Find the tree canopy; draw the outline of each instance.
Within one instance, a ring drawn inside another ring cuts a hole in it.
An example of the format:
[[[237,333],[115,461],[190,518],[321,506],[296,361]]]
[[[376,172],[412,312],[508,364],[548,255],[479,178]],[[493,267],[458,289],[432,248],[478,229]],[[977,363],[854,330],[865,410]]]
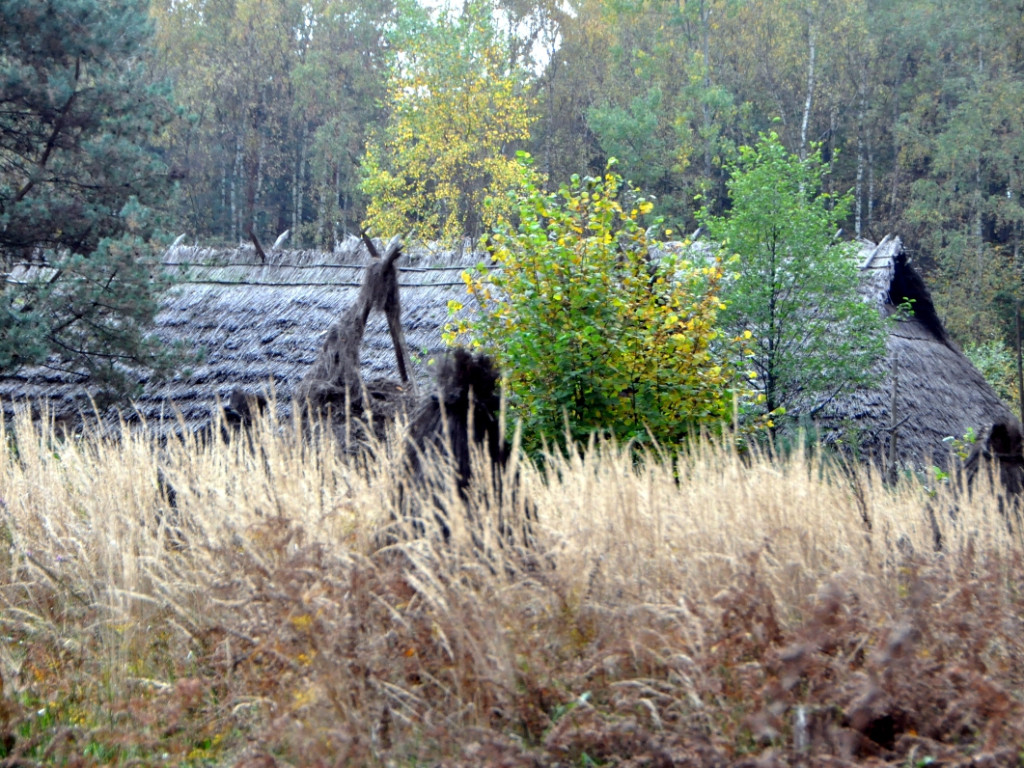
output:
[[[542,442],[585,441],[595,432],[640,444],[653,439],[668,449],[704,428],[716,430],[731,419],[736,395],[745,398],[745,386],[734,377],[733,361],[741,348],[738,339],[726,339],[719,325],[724,268],[720,260],[688,260],[685,254],[662,251],[654,258],[661,220],[652,218],[653,204],[610,168],[600,177],[574,177],[555,192],[547,192],[525,157],[517,190],[511,193],[515,215],[502,216],[488,245],[495,265],[478,277],[465,275],[470,294],[481,310],[475,322],[457,324],[449,332],[453,341],[463,333],[496,357],[506,373],[514,415],[522,421],[526,447],[537,450]]]
[[[12,0],[3,5],[3,202],[5,259],[12,264],[30,247],[97,252],[112,220],[131,221],[144,242],[151,226],[138,213],[119,219],[125,178],[143,210],[164,205],[176,228],[199,240],[236,244],[252,230],[271,238],[290,228],[294,244],[328,246],[370,221],[380,230],[418,228],[425,237],[476,237],[489,229],[482,201],[515,184],[511,154],[525,148],[555,186],[572,178],[603,175],[609,157],[618,158],[617,171],[656,198],[661,213],[678,232],[694,231],[701,206],[720,216],[730,207],[727,179],[742,146],[753,146],[762,132],[773,129],[788,152],[807,159],[815,142],[831,172],[821,180],[825,194],[853,192],[842,226],[850,238],[899,234],[930,282],[938,311],[958,342],[1008,346],[1012,324],[1008,310],[1021,295],[1024,159],[1024,11],[1012,0],[967,3],[950,0],[705,0],[626,2],[619,0],[483,0],[425,8],[410,0],[116,0],[107,4],[85,0]],[[31,328],[41,294],[4,315],[8,339],[19,334],[17,360],[38,359],[46,346]],[[153,83],[168,79],[181,112],[169,123],[166,96]],[[91,179],[76,192],[47,180],[76,174]],[[163,164],[178,181],[174,192],[159,187]],[[147,10],[156,33],[151,47]]]
[[[491,3],[478,1],[465,4],[458,15],[446,9],[433,21],[417,6],[407,5],[401,55],[393,56],[388,85],[388,119],[368,143],[363,162],[364,179],[362,188],[369,198],[367,224],[377,232],[416,232],[418,237],[454,244],[466,237],[476,241],[495,220],[483,205],[488,195],[500,195],[516,182],[514,146],[529,139],[529,103],[520,85],[524,73],[510,61],[510,48],[494,25]]]
[[[0,5],[0,207],[0,257],[4,278],[0,308],[0,371],[7,373],[43,360],[113,384],[126,384],[124,364],[160,365],[165,353],[147,336],[146,325],[156,311],[156,296],[164,281],[155,267],[153,205],[164,203],[170,191],[166,167],[149,147],[172,114],[167,89],[152,80],[145,60],[152,29],[144,0],[11,0]]]
[[[463,235],[480,234],[483,187],[496,190],[494,169],[482,169],[483,159],[524,147],[552,181],[602,173],[610,156],[618,158],[618,171],[657,198],[660,212],[678,231],[693,231],[701,205],[720,215],[728,206],[726,181],[740,146],[756,144],[759,133],[774,129],[788,151],[805,158],[816,141],[830,169],[824,192],[854,192],[843,226],[848,235],[877,239],[895,231],[918,257],[944,319],[960,342],[1007,342],[1006,301],[1019,295],[1022,169],[1020,97],[1024,89],[1024,11],[1011,0],[971,3],[948,0],[702,0],[635,2],[604,0],[481,0],[424,10],[415,3],[390,0],[236,1],[152,0],[159,50],[155,65],[171,77],[188,114],[160,136],[166,159],[184,177],[173,210],[194,236],[237,243],[251,225],[268,236],[291,227],[295,243],[328,245],[366,220],[368,205],[378,226],[403,228],[411,218],[395,188],[417,191],[417,222],[439,217]],[[459,192],[456,204],[422,202],[449,187]],[[512,180],[502,171],[497,186]]]
[[[822,192],[822,184],[828,169],[815,148],[804,159],[785,150],[775,132],[762,135],[756,146],[741,146],[728,183],[731,207],[722,217],[705,212],[700,216],[727,253],[737,255],[736,274],[723,293],[729,305],[722,322],[736,331],[750,331],[754,337],[748,360],[751,379],[764,395],[763,407],[769,414],[812,415],[842,392],[873,381],[875,364],[885,351],[885,330],[876,304],[861,297],[856,260],[857,246],[836,240],[836,233],[846,214],[849,197],[836,199]]]

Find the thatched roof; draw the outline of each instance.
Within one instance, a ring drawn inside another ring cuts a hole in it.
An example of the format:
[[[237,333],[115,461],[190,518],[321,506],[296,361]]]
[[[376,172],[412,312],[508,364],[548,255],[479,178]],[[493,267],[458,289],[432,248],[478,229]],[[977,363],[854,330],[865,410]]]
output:
[[[824,440],[854,446],[868,456],[880,457],[888,453],[893,393],[893,365],[895,361],[897,379],[895,417],[898,428],[897,451],[899,463],[905,466],[946,466],[951,451],[947,437],[962,437],[971,429],[980,434],[997,421],[1015,419],[1012,413],[946,333],[923,280],[914,269],[899,237],[888,237],[878,244],[863,242],[861,254],[862,286],[865,294],[877,302],[882,313],[891,318],[887,357],[881,364],[881,384],[869,389],[862,389],[843,397],[818,420]],[[898,308],[909,302],[910,312]]]
[[[230,251],[176,246],[165,257],[186,280],[165,297],[156,331],[169,342],[181,342],[204,353],[201,361],[166,383],[146,382],[133,417],[172,429],[178,412],[190,430],[208,425],[218,399],[225,404],[235,387],[255,394],[273,387],[283,416],[289,413],[292,392],[315,361],[327,329],[355,300],[369,257],[354,237],[334,253],[311,251],[272,251],[264,265],[251,246]],[[863,290],[890,316],[904,299],[912,299],[913,314],[902,316],[891,327],[882,383],[877,387],[847,395],[819,418],[824,440],[849,444],[856,438],[863,450],[876,455],[887,450],[890,415],[892,358],[899,361],[897,408],[899,458],[903,464],[944,463],[950,449],[945,437],[964,435],[970,427],[980,432],[995,421],[1014,417],[944,331],[922,279],[913,271],[899,238],[887,238],[879,244],[862,243]],[[481,258],[411,250],[398,262],[404,328],[413,360],[413,374],[423,388],[431,386],[428,361],[444,352],[441,331],[448,318],[448,300],[466,298],[460,270],[473,267]],[[48,400],[57,419],[75,421],[82,411],[90,411],[89,396],[96,394],[67,375],[40,367],[0,381],[0,401],[7,417],[18,402]],[[397,365],[383,314],[371,314],[361,352],[361,374],[367,383],[383,379],[398,382]]]
[[[165,260],[184,280],[165,297],[157,321],[157,333],[170,343],[181,343],[201,355],[199,361],[167,382],[151,382],[140,376],[144,388],[133,409],[118,409],[131,420],[143,419],[155,429],[174,429],[178,413],[191,431],[208,424],[219,400],[225,405],[235,387],[254,394],[273,389],[284,417],[289,414],[292,391],[317,358],[326,331],[356,298],[369,257],[357,238],[352,238],[332,253],[308,250],[271,252],[263,264],[253,248],[215,249],[176,246],[167,252]],[[412,357],[414,378],[425,388],[430,380],[428,361],[444,351],[441,332],[448,317],[448,300],[466,295],[460,271],[479,262],[479,255],[458,256],[421,249],[409,249],[398,263],[404,328]],[[76,422],[83,411],[92,415],[90,400],[98,392],[65,373],[40,367],[0,381],[0,400],[8,418],[19,403],[48,401],[53,416],[60,421]],[[383,379],[398,380],[394,350],[383,314],[371,314],[361,352],[361,372],[366,382]],[[116,418],[115,408],[105,408],[102,415]]]

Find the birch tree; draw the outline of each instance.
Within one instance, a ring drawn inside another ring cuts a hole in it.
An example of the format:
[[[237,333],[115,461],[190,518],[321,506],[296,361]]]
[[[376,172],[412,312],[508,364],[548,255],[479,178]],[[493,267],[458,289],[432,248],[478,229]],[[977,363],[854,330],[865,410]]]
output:
[[[392,62],[389,80],[386,125],[368,143],[362,163],[364,175],[362,190],[370,198],[365,225],[381,234],[414,231],[418,237],[454,245],[466,237],[476,240],[502,211],[503,193],[516,183],[518,173],[514,153],[517,145],[527,140],[532,119],[527,96],[521,85],[525,74],[510,64],[509,49],[494,24],[491,6],[485,2],[468,3],[460,15],[446,9],[435,22],[412,8],[405,8],[405,24],[415,20],[397,39],[398,54]],[[494,197],[495,205],[484,208],[487,197]]]

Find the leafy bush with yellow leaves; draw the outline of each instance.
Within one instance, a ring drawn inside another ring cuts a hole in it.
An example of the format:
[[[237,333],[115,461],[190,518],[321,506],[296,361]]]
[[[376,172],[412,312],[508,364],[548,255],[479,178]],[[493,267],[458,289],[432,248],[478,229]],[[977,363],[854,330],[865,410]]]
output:
[[[739,384],[732,364],[743,339],[726,339],[718,325],[719,313],[726,308],[718,295],[726,272],[720,258],[698,256],[688,261],[686,247],[668,253],[654,238],[662,219],[644,225],[654,205],[609,168],[602,178],[573,178],[556,192],[543,191],[526,154],[520,156],[521,183],[513,194],[518,222],[503,218],[488,241],[494,264],[464,275],[470,295],[480,304],[476,319],[451,324],[446,337],[452,343],[465,337],[494,354],[506,375],[511,407],[523,424],[524,443],[529,449],[567,436],[576,442],[596,432],[643,443],[652,439],[665,446],[677,443],[702,426],[715,430],[731,419],[737,385],[746,398],[745,385]]]

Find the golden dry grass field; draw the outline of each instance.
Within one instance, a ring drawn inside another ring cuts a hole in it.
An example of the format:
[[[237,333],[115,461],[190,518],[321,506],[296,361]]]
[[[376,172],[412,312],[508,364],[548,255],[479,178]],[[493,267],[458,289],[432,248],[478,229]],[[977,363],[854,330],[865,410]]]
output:
[[[494,526],[482,521],[483,549],[458,525],[449,545],[425,538],[375,552],[375,533],[388,518],[399,485],[394,461],[380,446],[372,464],[341,457],[330,445],[300,440],[294,427],[261,422],[249,441],[159,444],[143,436],[61,438],[24,418],[0,427],[0,639],[0,765],[435,766],[1020,765],[1024,754],[1024,588],[1021,535],[1009,530],[994,494],[982,488],[970,499],[955,498],[955,482],[926,487],[912,477],[890,489],[868,469],[845,470],[803,452],[775,461],[703,442],[678,461],[654,457],[641,463],[611,446],[521,469],[527,495],[536,506],[535,541],[527,553],[497,546]],[[935,552],[928,507],[943,529],[943,551]]]

